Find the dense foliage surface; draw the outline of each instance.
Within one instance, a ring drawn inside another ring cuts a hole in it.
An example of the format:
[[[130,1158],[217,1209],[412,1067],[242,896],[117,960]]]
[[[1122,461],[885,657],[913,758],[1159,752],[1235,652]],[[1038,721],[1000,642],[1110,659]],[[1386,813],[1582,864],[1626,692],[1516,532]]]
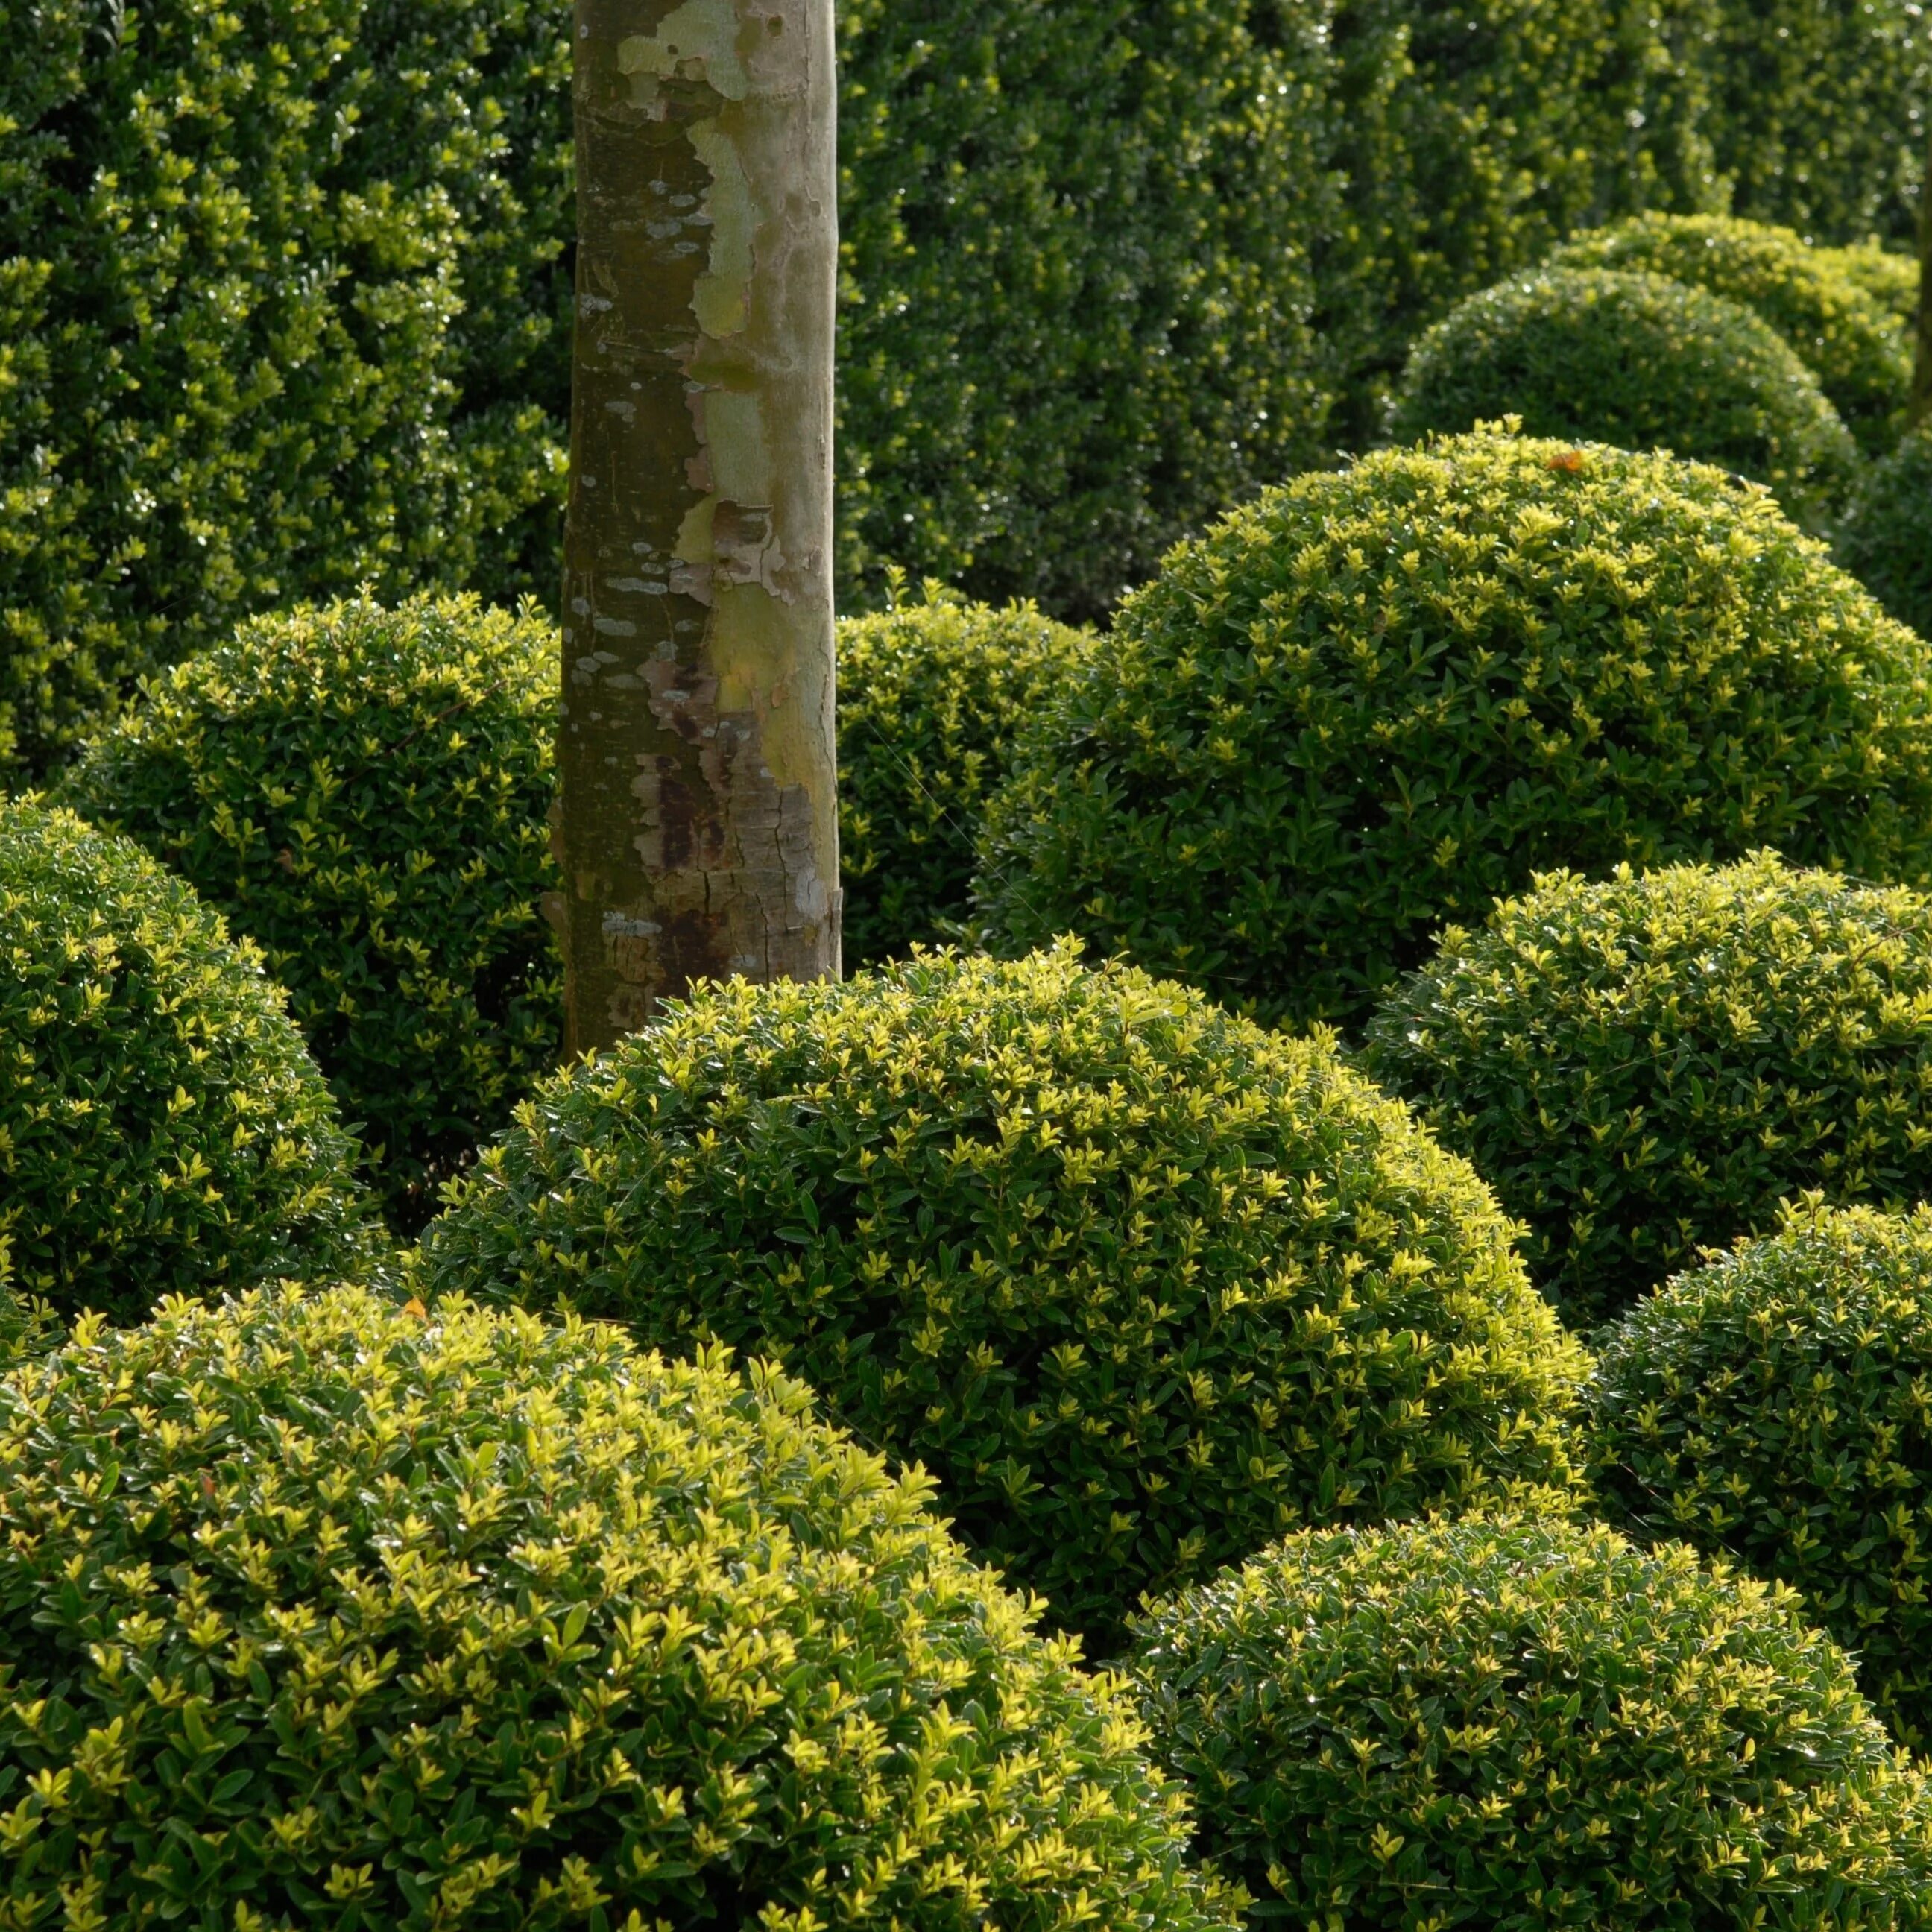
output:
[[[976,606],[929,581],[915,603],[898,589],[889,611],[846,620],[838,629],[838,767],[844,952],[848,968],[902,955],[913,943],[937,944],[969,914],[975,842],[986,797],[1006,773],[1016,733],[1083,662],[1091,638],[1045,618],[1031,605]]]
[[[568,41],[550,10],[521,0],[284,0],[226,10],[180,0],[103,8],[88,0],[0,0],[0,759],[44,770],[96,709],[136,673],[222,635],[238,615],[370,581],[390,593],[435,583],[501,597],[530,586],[551,596],[563,451],[554,401],[566,376],[560,263],[568,211]]]
[[[1910,344],[1891,309],[1845,271],[1843,255],[1814,248],[1793,230],[1772,225],[1720,218],[1651,214],[1574,239],[1553,258],[1558,267],[1642,272],[1658,274],[1742,304],[1769,323],[1813,373],[1846,423],[1868,448],[1882,448],[1894,441],[1912,376]]]
[[[1568,1413],[1583,1358],[1528,1284],[1488,1190],[1319,1041],[1277,1037],[1131,970],[1088,971],[1065,950],[1012,964],[937,956],[838,986],[730,984],[707,992],[596,1062],[546,1086],[464,1182],[424,1244],[430,1284],[622,1318],[667,1348],[705,1334],[782,1357],[862,1438],[934,1472],[946,1511],[976,1549],[1048,1598],[1055,1620],[1108,1644],[1142,1592],[1200,1575],[1300,1523],[1376,1520],[1522,1482],[1568,1480]]]
[[[1916,324],[1920,274],[1917,254],[1868,241],[1840,248],[1820,249],[1816,251],[1826,264],[1858,286],[1909,332]]]
[[[1928,423],[1903,440],[1896,449],[1872,466],[1854,496],[1837,533],[1839,558],[1893,616],[1932,638],[1932,423]]]
[[[64,794],[82,814],[131,836],[194,885],[262,950],[349,1119],[360,1124],[397,1224],[412,1230],[430,1212],[434,1188],[560,1055],[560,972],[538,902],[554,881],[545,818],[551,800],[557,675],[554,635],[536,616],[482,610],[472,600],[418,598],[387,610],[364,598],[244,624],[231,641],[154,680],[136,707],[89,748]]]
[[[1362,1018],[1379,986],[1423,958],[1439,922],[1474,920],[1541,868],[1738,854],[1768,841],[1807,860],[1835,856],[1880,876],[1916,871],[1915,844],[1932,814],[1925,649],[1787,523],[1769,496],[1666,457],[1480,435],[1368,458],[1342,474],[1306,476],[1225,520],[1128,604],[1093,668],[1020,743],[1013,778],[988,806],[980,893],[990,918],[1020,947],[1068,931],[1270,1017]]]
[[[1399,443],[1514,416],[1530,435],[1594,440],[1635,450],[1667,449],[1769,484],[1793,516],[1816,522],[1856,468],[1856,448],[1811,371],[1771,326],[1742,304],[1648,273],[1556,268],[1514,279],[1466,301],[1417,342],[1394,400],[1390,434]]]
[[[1932,1868],[1932,1800],[1921,1773],[1894,1764],[1890,1738],[1856,1692],[1845,1656],[1803,1622],[1792,1594],[1699,1563],[1681,1544],[1644,1553],[1605,1527],[1478,1518],[1373,1532],[1303,1534],[1164,1607],[1142,1628],[1136,1670],[1160,1755],[1193,1784],[1201,1816],[1198,1846],[1256,1894],[1256,1922],[1401,1932],[1454,1924],[1642,1932],[1689,1927],[1873,1932],[1924,1924]]]
[[[512,1928],[710,1924],[959,1931],[984,1923],[1036,1932],[1079,1922],[1183,1932],[1225,1922],[1180,1862],[1186,1821],[1176,1790],[1149,1772],[1125,1698],[1032,1633],[1021,1603],[969,1563],[922,1507],[926,1492],[813,1419],[808,1392],[772,1374],[640,1355],[611,1330],[453,1306],[400,1308],[362,1291],[288,1288],[206,1310],[173,1303],[144,1330],[88,1336],[0,1383],[0,1659],[9,1679],[0,1737],[17,1794],[0,1864],[14,1922],[129,1925],[161,1920],[208,1932],[290,1926]]]
[[[70,1316],[89,1307],[131,1321],[168,1293],[210,1294],[286,1269],[343,1264],[363,1244],[352,1143],[340,1129],[329,1094],[252,950],[230,943],[220,919],[136,848],[30,802],[0,802],[0,1241],[9,1246],[15,1288]]]
[[[1597,881],[1558,874],[1497,906],[1480,932],[1450,931],[1438,957],[1391,994],[1369,1030],[1369,1063],[1493,1184],[1507,1208],[1529,1224],[1527,1256],[1538,1280],[1578,1321],[1611,1313],[1708,1246],[1775,1226],[1779,1199],[1816,1187],[1833,1201],[1913,1199],[1932,1192],[1932,1140],[1923,1124],[1932,1088],[1932,902],[1910,889],[1868,887],[1826,872],[1791,870],[1764,853],[1728,868],[1682,866]]]
[[[1865,1208],[1825,1209],[1814,1198],[1786,1214],[1782,1231],[1677,1277],[1642,1300],[1604,1338],[1594,1396],[1592,1461],[1602,1501],[1636,1534],[1684,1538],[1708,1550],[1731,1550],[1750,1568],[1798,1589],[1812,1616],[1857,1656],[1862,1684],[1900,1738],[1923,1751],[1932,1733],[1932,1209],[1892,1216]]]

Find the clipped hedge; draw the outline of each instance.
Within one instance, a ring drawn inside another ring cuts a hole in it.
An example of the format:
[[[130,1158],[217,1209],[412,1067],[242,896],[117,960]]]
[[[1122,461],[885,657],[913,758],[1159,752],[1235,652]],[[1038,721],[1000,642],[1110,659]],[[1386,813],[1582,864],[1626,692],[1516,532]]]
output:
[[[436,584],[506,599],[527,590],[554,595],[567,374],[563,242],[570,218],[567,34],[552,10],[524,0],[430,0],[408,8],[340,0],[218,10],[186,0],[102,8],[89,0],[7,0],[0,16],[0,769],[45,772],[138,673],[216,640],[242,614],[372,582],[386,596]]]
[[[1144,1624],[1134,1668],[1162,1759],[1196,1790],[1200,1850],[1253,1892],[1256,1920],[1400,1932],[1448,1923],[1592,1929],[1788,1927],[1861,1932],[1923,1925],[1932,1870],[1932,1797],[1921,1772],[1899,1764],[1840,1650],[1802,1621],[1793,1594],[1700,1564],[1681,1544],[1644,1552],[1604,1526],[1481,1517],[1370,1532],[1299,1534],[1210,1586],[1185,1592]]]
[[[940,944],[969,916],[975,840],[986,796],[1005,776],[1016,733],[1084,658],[1091,638],[1044,618],[1034,605],[976,606],[929,580],[915,603],[896,580],[892,607],[884,613],[844,620],[838,628],[839,836],[844,958],[848,968],[902,956],[914,943]]]
[[[1574,238],[1553,256],[1554,266],[1640,272],[1661,275],[1745,305],[1771,325],[1814,374],[1847,426],[1868,451],[1886,448],[1897,440],[1912,381],[1912,347],[1894,316],[1840,265],[1844,258],[1814,248],[1790,228],[1724,218],[1650,214]]]
[[[434,1190],[560,1055],[561,970],[539,900],[555,881],[546,818],[553,795],[557,674],[554,634],[539,617],[423,596],[387,609],[364,598],[243,624],[230,642],[179,666],[146,688],[140,704],[89,746],[64,790],[76,810],[131,836],[188,880],[261,948],[347,1117],[361,1125],[393,1222],[411,1232],[434,1210]]]
[[[1853,244],[1876,234],[1904,242],[1916,234],[1918,190],[1926,154],[1926,111],[1932,104],[1932,37],[1927,34],[1922,0],[1671,0],[1682,23],[1674,36],[1707,80],[1701,127],[1733,213],[1757,220],[1786,224],[1819,242]]]
[[[516,1929],[682,1924],[928,1928],[1096,1922],[1154,1932],[1206,1932],[1228,1916],[1184,1867],[1182,1800],[1144,1762],[1127,1700],[1032,1633],[1022,1603],[970,1564],[922,1506],[928,1493],[813,1419],[808,1392],[761,1367],[743,1379],[715,1355],[682,1364],[638,1353],[612,1330],[448,1306],[400,1308],[363,1291],[284,1289],[205,1310],[176,1302],[131,1334],[92,1334],[0,1383],[0,1660],[10,1677],[0,1742],[20,1784],[0,1870],[18,1924],[84,1910],[98,1925],[166,1920],[207,1932],[293,1924]]]
[[[1896,449],[1870,467],[1847,509],[1836,535],[1838,558],[1891,614],[1926,637],[1932,637],[1932,422],[1903,439]]]
[[[1048,1599],[1054,1620],[1109,1646],[1141,1593],[1205,1574],[1298,1524],[1367,1520],[1570,1476],[1567,1414],[1584,1358],[1528,1284],[1488,1191],[1319,1040],[1280,1038],[1132,970],[1087,971],[1069,948],[1015,963],[934,955],[841,985],[726,985],[704,992],[612,1052],[547,1085],[458,1187],[423,1243],[428,1284],[620,1318],[667,1348],[704,1336],[781,1355],[862,1438],[934,1472],[946,1514],[976,1550]]]
[[[1481,434],[1367,458],[1341,474],[1306,476],[1226,519],[1125,608],[1104,652],[1016,749],[1014,777],[988,804],[978,894],[988,921],[1016,949],[1068,931],[1268,1018],[1364,1019],[1379,988],[1424,958],[1438,923],[1474,920],[1540,868],[1736,855],[1768,841],[1808,861],[1834,856],[1872,874],[1912,874],[1932,807],[1925,644],[1886,616],[1760,493],[1666,457]]]
[[[1768,851],[1721,870],[1686,866],[1592,882],[1570,873],[1540,877],[1527,894],[1498,903],[1482,931],[1450,930],[1437,958],[1391,994],[1368,1030],[1368,1062],[1384,1082],[1408,1096],[1446,1143],[1468,1156],[1530,1232],[1524,1250],[1536,1277],[1576,1321],[1600,1319],[1708,1247],[1775,1226],[1780,1199],[1816,1186],[1832,1201],[1912,1199],[1932,1192],[1932,1145],[1921,1123],[1932,1091],[1932,900],[1910,889],[1868,886],[1826,872],[1789,869]]]
[[[352,1263],[367,1246],[352,1143],[340,1129],[330,1095],[251,948],[230,943],[220,919],[135,847],[32,801],[0,801],[0,1238],[10,1248],[14,1290],[68,1317],[88,1307],[127,1322],[168,1294],[211,1294],[274,1274]]]
[[[1508,416],[1532,436],[1594,440],[1636,450],[1667,449],[1769,484],[1795,518],[1816,524],[1856,470],[1856,447],[1810,370],[1770,326],[1742,304],[1652,274],[1558,268],[1513,280],[1466,300],[1417,342],[1394,400],[1390,429],[1394,441],[1410,443],[1432,432],[1460,433]]]
[[[1864,1208],[1826,1209],[1814,1198],[1786,1214],[1780,1232],[1676,1278],[1638,1304],[1604,1339],[1593,1395],[1592,1464],[1602,1503],[1634,1532],[1733,1552],[1744,1564],[1801,1592],[1809,1613],[1856,1655],[1864,1688],[1902,1741],[1923,1751],[1932,1732],[1932,1209],[1894,1216]]]

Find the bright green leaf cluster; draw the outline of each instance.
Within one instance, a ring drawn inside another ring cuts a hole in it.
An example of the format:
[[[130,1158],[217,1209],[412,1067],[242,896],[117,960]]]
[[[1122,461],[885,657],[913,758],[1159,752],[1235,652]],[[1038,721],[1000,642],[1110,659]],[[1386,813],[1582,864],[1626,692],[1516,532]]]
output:
[[[1514,279],[1467,299],[1416,344],[1394,404],[1390,434],[1403,443],[1435,432],[1456,433],[1510,415],[1532,436],[1589,440],[1635,450],[1668,449],[1768,484],[1794,518],[1816,524],[1856,470],[1857,448],[1810,370],[1770,325],[1741,303],[1651,273],[1556,267]]]
[[[1483,434],[1367,458],[1344,472],[1300,477],[1172,554],[1160,579],[1126,605],[1106,649],[1016,751],[1014,778],[988,803],[979,894],[994,926],[1021,948],[1066,931],[1268,1017],[1364,1018],[1378,988],[1424,958],[1442,922],[1473,922],[1540,868],[1738,855],[1768,842],[1807,861],[1836,857],[1877,876],[1912,876],[1932,809],[1932,701],[1925,644],[1883,615],[1762,493],[1667,457]]]
[[[1449,931],[1438,957],[1392,994],[1368,1030],[1367,1060],[1385,1084],[1411,1099],[1442,1138],[1470,1158],[1530,1231],[1526,1249],[1533,1274],[1578,1322],[1603,1319],[1708,1247],[1775,1226],[1779,1200],[1816,1187],[1832,1202],[1913,1200],[1932,1191],[1932,902],[1911,889],[1866,886],[1828,872],[1791,870],[1766,852],[1724,869],[1685,866],[1592,883],[1573,874],[1540,877],[1526,895],[1499,903],[1480,932]]]
[[[1864,1208],[1826,1209],[1814,1196],[1786,1214],[1783,1230],[1672,1280],[1642,1300],[1605,1336],[1593,1400],[1592,1462],[1602,1500],[1635,1534],[1682,1537],[1708,1550],[1730,1550],[1753,1570],[1797,1589],[1810,1613],[1856,1656],[1865,1690],[1900,1739],[1922,1750],[1932,1739],[1932,1208],[1896,1216]]]
[[[539,902],[555,882],[545,818],[552,798],[558,674],[554,635],[540,619],[422,596],[388,610],[364,598],[244,623],[232,640],[152,682],[134,709],[93,743],[68,779],[64,796],[86,817],[130,835],[191,883],[262,950],[348,1118],[362,1125],[395,1225],[412,1232],[431,1211],[435,1189],[560,1056],[561,973]]]
[[[10,1246],[14,1289],[68,1317],[88,1307],[134,1321],[165,1294],[210,1294],[278,1273],[351,1264],[364,1252],[369,1238],[353,1172],[356,1148],[338,1124],[334,1102],[252,948],[230,943],[220,920],[134,846],[32,802],[0,802],[0,1239]]]
[[[546,1086],[458,1189],[424,1240],[429,1284],[620,1318],[667,1348],[700,1335],[781,1355],[863,1439],[934,1472],[946,1513],[980,1554],[1048,1599],[1056,1622],[1108,1645],[1141,1594],[1202,1575],[1301,1523],[1374,1520],[1522,1483],[1570,1480],[1569,1412],[1584,1359],[1526,1280],[1505,1222],[1483,1184],[1319,1040],[1281,1038],[1130,970],[1087,970],[1068,947],[1013,963],[932,955],[840,986],[730,983],[706,991],[596,1061]]]
[[[1912,380],[1912,350],[1895,316],[1842,267],[1840,255],[1812,248],[1792,230],[1733,218],[1650,214],[1574,239],[1553,256],[1552,266],[1564,268],[1641,272],[1664,277],[1744,305],[1772,327],[1813,374],[1847,426],[1868,450],[1883,449],[1896,440]],[[1696,455],[1688,426],[1682,453]]]
[[[1643,1552],[1604,1526],[1476,1516],[1451,1522],[1294,1537],[1210,1586],[1186,1592],[1144,1623],[1134,1668],[1161,1758],[1195,1787],[1200,1850],[1253,1892],[1258,1922],[1382,1932],[1464,1925],[1660,1932],[1681,1928],[1901,1932],[1932,1919],[1932,1790],[1895,1755],[1837,1646],[1804,1623],[1793,1593],[1700,1564],[1682,1544]]]
[[[1909,332],[1916,324],[1921,274],[1916,253],[1886,247],[1874,239],[1841,248],[1817,249],[1815,252],[1827,266],[1854,284]]]
[[[1091,638],[1043,618],[1034,605],[976,606],[928,580],[920,602],[907,602],[898,589],[887,612],[848,620],[839,626],[838,688],[841,876],[844,890],[843,934],[846,964],[862,965],[903,954],[915,942],[935,945],[969,914],[975,841],[986,796],[1006,775],[1016,734],[1084,658]]]
[[[1035,1635],[1027,1607],[962,1556],[926,1508],[929,1484],[900,1478],[813,1417],[808,1392],[762,1367],[743,1379],[717,1356],[670,1364],[601,1327],[286,1286],[209,1310],[174,1301],[140,1330],[91,1334],[0,1382],[0,1927],[94,1931],[163,1922],[201,1931],[551,1931],[719,1924],[778,1932],[967,1932],[971,1927],[1210,1932],[1228,1912],[1184,1864],[1187,1820],[1178,1789],[1150,1770],[1124,1690],[1082,1675],[1070,1648]]]
[[[241,615],[373,582],[386,595],[436,584],[506,599],[530,588],[554,596],[564,449],[556,396],[566,388],[568,36],[555,10],[529,0],[265,0],[243,9],[184,0],[0,0],[0,764],[44,773],[137,674],[218,639]]]
[[[1932,638],[1932,422],[1906,436],[1894,451],[1871,466],[1850,504],[1837,532],[1838,554],[1844,567],[1860,580],[1888,613]]]

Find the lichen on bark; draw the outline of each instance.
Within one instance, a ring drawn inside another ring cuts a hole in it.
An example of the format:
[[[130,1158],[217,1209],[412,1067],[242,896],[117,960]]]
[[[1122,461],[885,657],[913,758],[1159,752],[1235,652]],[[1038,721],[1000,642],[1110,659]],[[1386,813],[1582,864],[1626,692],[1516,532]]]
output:
[[[570,502],[566,552],[560,847],[571,1051],[607,1045],[698,979],[740,973],[758,979],[835,976],[839,968],[831,559],[832,366],[836,227],[832,0],[577,0],[575,86],[579,207]]]

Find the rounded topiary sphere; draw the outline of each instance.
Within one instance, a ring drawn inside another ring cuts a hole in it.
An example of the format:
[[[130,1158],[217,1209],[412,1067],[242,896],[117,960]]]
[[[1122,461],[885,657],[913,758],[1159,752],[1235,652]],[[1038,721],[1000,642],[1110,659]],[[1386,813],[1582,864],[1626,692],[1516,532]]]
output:
[[[1894,617],[1932,638],[1932,422],[1904,438],[1896,449],[1870,467],[1838,531],[1839,559]]]
[[[1891,1216],[1867,1208],[1825,1209],[1814,1198],[1787,1212],[1782,1231],[1677,1277],[1639,1303],[1605,1337],[1594,1394],[1592,1459],[1602,1502],[1630,1528],[1732,1551],[1753,1569],[1798,1589],[1812,1615],[1857,1656],[1865,1689],[1902,1740],[1922,1750],[1932,1738],[1932,1208]]]
[[[1513,416],[1530,435],[1592,440],[1631,449],[1664,449],[1737,472],[1771,487],[1793,516],[1815,523],[1856,470],[1856,446],[1813,374],[1770,325],[1742,304],[1655,274],[1552,268],[1514,279],[1468,298],[1420,338],[1412,353],[1392,408],[1390,434],[1400,443]]]
[[[142,703],[92,745],[64,794],[88,818],[129,834],[187,878],[262,949],[348,1118],[362,1126],[394,1222],[411,1232],[432,1211],[435,1188],[560,1054],[560,972],[540,898],[555,882],[545,818],[553,794],[557,671],[553,633],[536,616],[483,610],[472,600],[418,598],[388,609],[362,598],[244,623],[230,644],[184,664],[148,686]]]
[[[902,954],[914,943],[938,944],[970,914],[974,842],[986,796],[1005,776],[1017,730],[1079,665],[1091,643],[1090,634],[1052,622],[1030,604],[976,605],[929,581],[917,603],[898,599],[887,612],[844,620],[838,628],[838,768],[844,950],[847,965],[868,964]]]
[[[1480,1516],[1372,1532],[1304,1534],[1163,1606],[1142,1627],[1135,1670],[1160,1756],[1195,1787],[1199,1851],[1249,1888],[1270,1922],[1394,1932],[1450,1924],[1590,1928],[1590,1932],[1784,1926],[1858,1932],[1922,1925],[1932,1868],[1932,1796],[1920,1772],[1903,1768],[1836,1646],[1804,1624],[1792,1593],[1712,1568],[1679,1544],[1645,1553],[1603,1526]]]
[[[1584,1358],[1528,1284],[1488,1190],[1321,1041],[1280,1038],[1130,970],[1086,970],[1069,948],[1011,964],[933,955],[842,985],[728,985],[706,991],[594,1063],[548,1084],[464,1183],[423,1244],[429,1282],[620,1318],[666,1346],[700,1335],[780,1354],[864,1439],[935,1472],[946,1511],[980,1552],[1048,1598],[1058,1622],[1108,1644],[1142,1592],[1203,1574],[1300,1523],[1370,1520],[1569,1473],[1568,1412]]]
[[[1916,326],[1921,272],[1916,253],[1888,248],[1874,239],[1852,245],[1817,250],[1828,266],[1855,285],[1908,333]]]
[[[1928,649],[1792,527],[1766,495],[1666,458],[1485,434],[1382,454],[1274,490],[1171,556],[1161,578],[1126,604],[1106,647],[1016,752],[1014,778],[988,805],[979,890],[989,922],[1016,947],[1068,932],[1270,1018],[1363,1018],[1380,986],[1424,958],[1440,922],[1474,920],[1540,868],[1736,856],[1768,842],[1807,861],[1836,857],[1878,877],[1914,874],[1932,807]]]
[[[1637,271],[1658,274],[1746,305],[1773,328],[1811,371],[1849,428],[1867,448],[1883,448],[1894,440],[1912,380],[1911,348],[1896,319],[1843,266],[1836,253],[1814,248],[1791,228],[1720,216],[1649,214],[1574,238],[1553,256],[1552,266],[1570,268]]]
[[[90,1335],[0,1382],[0,1662],[8,1685],[0,1743],[20,1790],[0,1870],[16,1922],[34,1924],[82,1900],[100,1926],[167,1922],[206,1932],[314,1924],[514,1932],[577,1925],[959,1929],[1091,1922],[1148,1932],[1208,1932],[1227,1912],[1183,1863],[1186,1821],[1177,1790],[1150,1768],[1124,1693],[1086,1676],[922,1508],[928,1492],[813,1419],[808,1392],[760,1368],[745,1381],[717,1357],[676,1365],[636,1352],[613,1330],[454,1306],[403,1307],[358,1289],[281,1289],[208,1310],[175,1302],[140,1330]]]
[[[68,1316],[91,1307],[119,1320],[136,1319],[164,1294],[212,1293],[278,1272],[343,1264],[367,1244],[352,1142],[340,1128],[330,1094],[252,950],[230,943],[220,919],[135,847],[32,801],[0,801],[0,1240],[9,1244],[15,1288]]]
[[[1526,1249],[1533,1273],[1576,1321],[1601,1319],[1708,1247],[1774,1226],[1780,1199],[1816,1186],[1833,1201],[1912,1199],[1932,1192],[1932,1144],[1922,1123],[1932,1089],[1932,902],[1911,889],[1865,886],[1827,872],[1791,870],[1768,852],[1722,870],[1689,866],[1592,882],[1570,874],[1542,877],[1528,894],[1499,903],[1482,931],[1447,932],[1439,956],[1392,994],[1368,1030],[1367,1061],[1384,1083],[1408,1097],[1444,1142],[1468,1156],[1529,1229]]]

